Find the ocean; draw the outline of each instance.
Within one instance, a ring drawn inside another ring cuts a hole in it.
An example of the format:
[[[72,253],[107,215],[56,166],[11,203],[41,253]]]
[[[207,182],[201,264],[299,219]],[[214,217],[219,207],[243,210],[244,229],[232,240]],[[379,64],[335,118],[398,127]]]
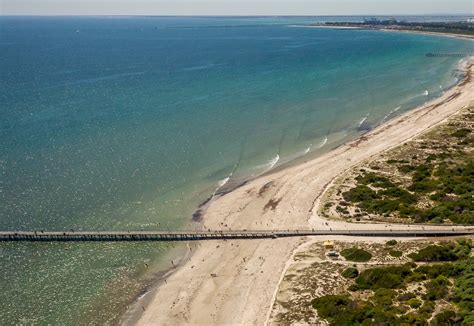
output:
[[[426,53],[473,53],[472,42],[455,38],[364,30],[336,30],[301,27],[297,25],[330,18],[255,17],[251,18],[159,17],[0,17],[0,197],[0,230],[165,230],[199,228],[200,224],[191,218],[198,206],[214,194],[227,191],[247,180],[296,161],[318,156],[398,115],[439,96],[460,79],[459,57],[427,57]],[[0,324],[63,324],[112,323],[160,272],[170,267],[170,250],[180,250],[174,243],[0,243]]]

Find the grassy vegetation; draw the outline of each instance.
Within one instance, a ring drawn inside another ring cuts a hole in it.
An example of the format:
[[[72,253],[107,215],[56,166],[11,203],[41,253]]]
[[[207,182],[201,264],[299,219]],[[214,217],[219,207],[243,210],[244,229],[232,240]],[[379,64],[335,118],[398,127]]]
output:
[[[311,304],[317,311],[319,316],[327,320],[330,325],[427,325],[431,318],[430,325],[474,325],[474,259],[465,253],[471,250],[471,241],[459,241],[454,243],[446,243],[439,246],[447,250],[434,249],[429,246],[419,251],[415,257],[428,257],[432,259],[439,257],[443,262],[447,251],[455,255],[454,261],[447,263],[435,263],[418,266],[414,263],[407,263],[403,265],[372,268],[365,270],[356,277],[349,289],[355,293],[362,291],[369,294],[362,299],[349,293],[323,296],[312,300]],[[442,309],[435,315],[436,307],[441,301],[449,303],[449,309]],[[432,252],[444,252],[441,256]]]
[[[347,260],[357,262],[365,262],[369,261],[372,257],[372,255],[368,252],[362,249],[353,247],[346,249],[342,250],[340,254]]]
[[[450,222],[458,224],[474,224],[474,134],[471,126],[474,121],[474,108],[470,108],[461,118],[462,122],[456,122],[446,126],[421,141],[411,143],[398,151],[395,156],[378,165],[383,167],[375,171],[361,169],[361,173],[355,179],[356,185],[342,193],[343,201],[356,207],[364,213],[382,216],[391,216],[411,219],[415,222],[432,222],[437,223]],[[350,208],[346,204],[344,209],[338,212],[348,215]],[[399,157],[407,157],[406,152],[410,152],[410,159],[395,159]],[[402,177],[394,178],[396,173]],[[396,181],[402,179],[406,181]]]

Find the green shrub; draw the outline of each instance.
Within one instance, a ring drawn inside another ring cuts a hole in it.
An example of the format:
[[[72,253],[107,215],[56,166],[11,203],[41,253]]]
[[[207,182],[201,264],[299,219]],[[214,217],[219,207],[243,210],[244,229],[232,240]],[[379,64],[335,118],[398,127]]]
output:
[[[344,270],[341,274],[343,277],[348,278],[356,278],[359,274],[357,268],[352,267],[348,267],[348,268]]]
[[[342,192],[343,199],[349,202],[361,202],[373,199],[378,198],[378,196],[376,192],[367,186],[365,185],[357,185],[357,186],[343,193]]]
[[[416,297],[417,296],[413,293],[409,292],[405,293],[403,293],[398,296],[397,299],[399,301],[404,302]]]
[[[410,165],[401,165],[403,166],[399,166],[398,169],[401,172],[405,174],[412,172],[415,170],[415,167]]]
[[[319,316],[329,321],[331,325],[347,325],[358,324],[364,321],[368,312],[373,309],[373,305],[371,303],[362,301],[354,301],[343,295],[327,295],[313,300],[312,305],[317,311]]]
[[[398,258],[402,256],[403,254],[403,252],[402,251],[394,250],[390,250],[389,253],[392,257],[394,257]]]
[[[396,186],[387,178],[383,176],[381,176],[375,173],[370,172],[363,175],[356,177],[356,181],[357,180],[359,184],[366,185],[371,185],[378,188],[388,188]]]
[[[421,300],[420,300],[416,298],[413,298],[409,300],[408,299],[407,303],[410,307],[415,309],[421,306],[422,303]]]
[[[343,214],[349,214],[349,212],[347,208],[337,205],[336,207],[336,211]]]
[[[474,258],[471,257],[463,261],[456,264],[460,271],[455,279],[455,300],[459,308],[468,316],[474,320]]]
[[[395,306],[393,307],[394,311],[394,313],[399,314],[399,315],[407,313],[410,309],[408,306],[404,305],[398,305],[400,306]]]
[[[445,263],[442,264],[423,265],[415,269],[413,276],[414,275],[423,275],[425,279],[434,279],[441,275],[447,277],[455,277],[462,273],[462,269],[458,266],[451,263]]]
[[[448,292],[448,287],[446,286],[450,285],[450,283],[448,279],[444,276],[440,274],[437,278],[431,281],[426,284],[427,293],[426,294],[426,298],[430,300],[436,300],[443,299],[447,296]]]
[[[470,326],[474,325],[474,312],[472,312],[463,316],[463,320],[461,324],[463,326]]]
[[[423,326],[428,325],[428,322],[424,319],[422,315],[415,313],[408,313],[410,314],[403,315],[397,320],[397,324],[395,325],[401,325],[405,326],[406,325],[410,325]]]
[[[382,307],[375,306],[371,303],[367,301],[357,300],[350,300],[347,296],[339,295],[328,295],[314,299],[312,302],[312,306],[317,310],[318,316],[327,320],[329,324],[337,326],[342,325],[395,325],[397,316]]]
[[[357,262],[365,262],[369,261],[372,257],[372,255],[368,252],[362,249],[353,247],[351,248],[345,249],[341,251],[341,255],[347,260]]]
[[[425,164],[421,164],[417,166],[416,166],[414,170],[415,172],[413,176],[412,177],[412,181],[415,182],[421,181],[431,176],[432,172],[432,167],[429,165]]]
[[[395,246],[397,243],[398,242],[394,239],[390,240],[389,239],[386,243],[387,246]]]
[[[418,253],[413,253],[408,256],[415,261],[423,261],[427,262],[432,261],[454,261],[458,259],[455,253],[449,248],[445,246],[435,245],[430,245],[420,250]]]
[[[470,134],[471,130],[467,128],[461,128],[463,129],[458,129],[450,135],[458,138],[464,138],[468,135]]]
[[[435,308],[435,304],[431,301],[429,300],[425,300],[423,304],[418,310],[419,313],[425,315],[427,319],[431,316]]]
[[[438,189],[438,185],[439,183],[438,181],[427,178],[426,179],[422,179],[417,181],[415,181],[407,188],[411,191],[418,193],[429,193],[434,191]]]
[[[326,210],[331,208],[333,204],[332,202],[328,202],[324,204],[324,209],[326,209]]]
[[[470,239],[461,239],[456,241],[455,247],[453,249],[458,258],[465,258],[470,257],[472,248],[472,240]]]
[[[417,197],[409,192],[398,187],[392,187],[385,190],[381,191],[380,190],[380,194],[391,198],[398,199],[398,201],[403,203],[406,204],[412,204],[417,202]]]
[[[312,301],[312,306],[318,311],[318,315],[324,318],[329,318],[337,315],[341,309],[347,306],[351,301],[347,296],[343,295],[327,295],[322,297],[316,298]]]
[[[443,311],[437,314],[433,319],[431,323],[432,326],[457,325],[461,325],[461,324],[460,320],[456,320],[456,314],[455,312],[451,310],[446,310],[448,311]]]
[[[371,289],[373,290],[381,288],[392,289],[400,287],[404,282],[405,278],[412,274],[411,268],[406,265],[401,266],[392,266],[375,268],[366,270],[361,273],[356,279],[356,283],[360,289]]]
[[[355,284],[350,285],[348,288],[348,290],[352,292],[355,292],[361,289],[359,287],[358,285],[354,283]]]
[[[393,299],[396,294],[395,290],[379,288],[381,289],[377,289],[374,293],[374,298],[375,302],[378,306],[387,307],[392,305]]]

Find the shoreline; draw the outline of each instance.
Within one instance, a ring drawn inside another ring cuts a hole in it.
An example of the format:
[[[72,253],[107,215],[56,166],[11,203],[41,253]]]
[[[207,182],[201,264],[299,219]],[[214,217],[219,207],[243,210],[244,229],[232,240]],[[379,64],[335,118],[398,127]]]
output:
[[[140,292],[134,300],[134,301],[129,304],[126,311],[118,319],[118,324],[123,325],[135,325],[141,317],[144,308],[148,306],[153,298],[154,291],[161,285],[166,283],[166,278],[173,274],[173,272],[183,266],[190,258],[192,254],[192,250],[196,247],[195,243],[187,242],[183,245],[187,248],[180,248],[179,244],[168,254],[167,259],[178,259],[174,267],[169,267],[156,273],[151,283]],[[181,255],[176,254],[177,251],[182,251]]]
[[[347,223],[322,220],[314,209],[320,195],[339,172],[347,169],[361,161],[404,142],[440,123],[453,114],[465,103],[472,101],[472,82],[465,79],[442,96],[421,107],[410,111],[378,127],[365,135],[313,160],[256,179],[211,203],[206,214],[206,223],[215,228],[224,222],[234,228],[249,228],[267,222],[267,226],[276,228],[281,227],[313,226],[318,227],[348,227]],[[197,324],[204,323],[265,324],[272,299],[285,266],[296,248],[307,239],[282,239],[258,241],[221,241],[203,242],[186,263],[169,277],[168,282],[155,290],[149,305],[139,318],[137,324],[161,323],[166,324]],[[322,165],[328,168],[339,161],[339,168],[326,174],[324,179],[319,175],[317,167]],[[276,198],[280,200],[277,208],[264,210],[268,201]],[[371,224],[354,224],[350,228],[371,227]],[[274,183],[262,194],[258,192],[270,182]],[[258,214],[261,218],[259,224],[252,218]],[[398,139],[393,139],[388,132],[398,135]],[[401,127],[407,132],[403,137],[400,132]],[[362,150],[358,147],[367,147],[372,151]],[[458,96],[448,99],[460,91]]]
[[[454,33],[442,32],[425,31],[421,31],[410,29],[388,28],[373,28],[361,26],[353,26],[347,25],[349,26],[339,25],[313,25],[307,24],[309,25],[292,25],[291,27],[319,28],[328,29],[365,30],[389,32],[411,33],[416,34],[427,35],[442,36],[456,38],[466,39],[470,40],[474,40],[474,35]]]
[[[234,185],[230,187],[221,187],[221,189],[210,196],[197,206],[192,215],[192,220],[200,222],[205,214],[205,212],[210,203],[220,197],[228,194],[254,180],[292,167],[301,164],[319,157],[337,149],[342,146],[367,134],[381,126],[400,116],[395,115],[387,120],[383,119],[381,123],[370,126],[371,128],[351,139],[349,139],[329,149],[324,150],[318,155],[313,157],[304,155],[296,157],[280,165],[278,165],[270,170],[254,177],[248,178],[238,182]],[[474,41],[474,35],[470,36],[468,35],[445,33],[417,31],[411,30],[381,29],[369,29],[361,27],[351,26],[334,26],[312,25],[289,25],[289,27],[317,28],[351,30],[371,30],[383,32],[398,32],[448,37],[454,38],[465,39]],[[421,108],[441,98],[452,89],[462,83],[462,78],[454,84],[443,91],[443,94],[421,105],[413,107],[402,113],[402,115]],[[474,60],[474,53],[461,58],[458,63],[456,70],[462,71],[463,79],[466,73],[464,65],[467,61]]]
[[[267,320],[270,310],[261,311],[262,304],[266,307],[278,289],[279,281],[274,279],[276,274],[280,279],[285,266],[298,246],[307,241],[303,239],[287,240],[250,241],[245,243],[234,241],[214,241],[200,245],[194,253],[178,268],[173,269],[166,284],[161,281],[146,295],[149,302],[143,311],[136,311],[137,315],[132,318],[134,324],[147,324],[158,321],[168,324],[223,323],[263,323]],[[339,157],[373,138],[383,136],[383,132],[394,127],[401,127],[410,119],[431,116],[418,133],[409,134],[409,138],[396,142],[389,147],[385,146],[377,147],[372,155],[365,155],[364,159],[392,148],[442,122],[446,118],[458,110],[452,108],[442,117],[433,117],[432,111],[442,109],[453,102],[460,102],[459,95],[449,100],[457,91],[466,96],[466,88],[472,88],[472,81],[460,80],[458,84],[449,89],[444,95],[422,106],[411,110],[380,125],[371,131],[320,156],[298,164],[269,172],[255,179],[250,180],[232,191],[214,199],[209,204],[208,210],[204,213],[208,226],[221,227],[223,222],[234,228],[252,228],[253,222],[258,226],[250,213],[258,211],[261,218],[269,227],[320,226],[321,220],[314,209],[317,202],[331,181],[325,183],[314,181],[323,191],[309,195],[306,188],[303,196],[290,192],[299,188],[288,184],[297,179],[301,184],[301,176],[318,175],[314,168],[330,158]],[[248,287],[248,276],[245,272],[259,264],[275,266],[275,268],[264,267],[259,273],[264,275],[249,274],[254,278],[253,287]],[[297,209],[299,217],[289,222],[286,217],[275,222],[274,218],[286,215],[287,208],[289,213]],[[228,297],[209,308],[203,299],[218,300],[219,295]],[[278,199],[277,208],[266,209],[266,200]],[[248,296],[244,299],[238,288],[238,284],[242,284],[247,290]],[[361,161],[353,161],[349,158],[343,166],[347,169]],[[226,265],[240,269],[238,274],[232,273]],[[306,212],[295,202],[305,201]],[[273,264],[266,264],[265,258],[272,255]],[[229,271],[232,276],[221,276],[220,271]],[[255,256],[257,251],[266,252],[266,255]],[[290,203],[286,204],[284,212],[281,208],[288,198]],[[270,273],[273,279],[268,287],[268,279]],[[266,189],[261,195],[258,189]],[[274,255],[274,251],[280,252],[280,256]],[[266,284],[266,291],[262,288],[262,284]],[[254,299],[249,300],[251,291]],[[331,226],[339,224],[331,221]],[[134,305],[144,303],[139,300]],[[265,318],[256,317],[263,314]],[[438,120],[431,124],[433,119]],[[305,199],[316,196],[310,200]]]
[[[465,39],[470,40],[474,40],[474,35],[461,34],[449,33],[437,32],[423,31],[409,30],[397,29],[383,28],[377,30],[381,31],[386,32],[391,32],[410,33],[424,35],[441,36],[455,38]]]

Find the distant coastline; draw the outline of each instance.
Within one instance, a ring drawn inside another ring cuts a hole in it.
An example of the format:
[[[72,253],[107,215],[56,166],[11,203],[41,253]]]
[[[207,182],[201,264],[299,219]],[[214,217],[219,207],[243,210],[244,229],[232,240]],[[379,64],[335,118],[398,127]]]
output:
[[[409,29],[397,28],[371,28],[359,26],[350,26],[324,25],[320,25],[300,25],[294,27],[318,28],[334,29],[345,30],[364,29],[369,30],[374,30],[386,32],[412,33],[414,34],[429,35],[450,37],[463,39],[474,40],[474,35],[464,34],[459,33],[439,32],[425,31]]]
[[[437,23],[429,22],[411,22],[399,21],[394,18],[381,21],[375,18],[362,22],[331,22],[319,23],[304,25],[308,27],[319,28],[350,29],[363,29],[389,31],[404,32],[408,32],[431,35],[439,35],[457,37],[467,39],[474,39],[474,23],[470,21]]]

